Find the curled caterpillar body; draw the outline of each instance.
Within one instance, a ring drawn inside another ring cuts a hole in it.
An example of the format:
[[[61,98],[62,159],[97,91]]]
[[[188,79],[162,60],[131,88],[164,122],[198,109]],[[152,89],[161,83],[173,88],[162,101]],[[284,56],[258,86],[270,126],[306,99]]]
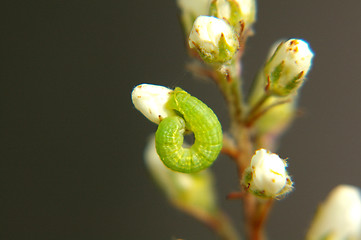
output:
[[[214,112],[203,103],[180,88],[176,88],[173,92],[167,104],[169,108],[173,109],[180,116],[173,116],[163,119],[160,123],[156,133],[156,149],[158,154],[165,165],[169,168],[175,171],[187,173],[191,173],[200,171],[210,166],[215,160],[221,151],[222,145],[222,131],[221,126]],[[194,143],[190,148],[183,148],[184,135],[186,131],[193,131],[195,140]]]

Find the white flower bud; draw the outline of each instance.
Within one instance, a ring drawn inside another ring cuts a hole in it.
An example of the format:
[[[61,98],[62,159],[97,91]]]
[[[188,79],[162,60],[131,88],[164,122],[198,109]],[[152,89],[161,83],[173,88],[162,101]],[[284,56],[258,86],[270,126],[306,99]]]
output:
[[[177,4],[181,11],[181,18],[182,22],[186,35],[187,36],[188,36],[190,31],[191,31],[193,23],[198,16],[203,15],[208,15],[209,10],[210,0],[177,0]]]
[[[331,191],[331,192],[326,200],[319,208],[307,235],[307,240],[315,240],[324,239],[337,240],[341,239],[354,240],[361,240],[361,190],[353,186],[345,185],[340,185]]]
[[[166,105],[169,99],[170,94],[173,90],[162,86],[149,84],[140,84],[133,89],[132,94],[132,101],[136,109],[140,111],[144,116],[154,123],[159,124],[161,120],[167,117],[176,115],[174,111],[170,109],[168,109]]]
[[[241,20],[245,24],[245,28],[249,28],[256,20],[256,0],[215,0],[211,3],[210,10],[211,15],[221,19],[225,19],[228,22],[233,26],[238,27]]]
[[[294,118],[296,114],[297,105],[297,101],[295,96],[289,96],[283,97],[275,96],[271,96],[262,104],[262,109],[269,109],[261,115],[254,123],[254,126],[256,130],[257,138],[263,137],[272,139],[276,138],[282,134],[290,124]],[[254,108],[265,94],[266,81],[262,70],[257,76],[255,81],[252,86],[252,90],[249,96],[248,100],[250,109]],[[274,104],[289,100],[290,101],[277,105]],[[273,142],[265,140],[268,142]]]
[[[198,52],[204,61],[210,63],[224,63],[232,59],[239,47],[239,43],[236,32],[232,28],[229,24],[222,20],[214,17],[204,16],[199,16],[194,23],[189,38],[189,45],[191,49],[196,48]]]
[[[307,42],[299,39],[291,39],[285,42],[281,42],[274,53],[270,58],[266,64],[264,69],[264,73],[268,83],[267,87],[270,92],[275,95],[282,96],[286,96],[297,90],[303,83],[305,78],[311,67],[312,61],[314,55]]]
[[[247,24],[252,24],[256,19],[256,0],[236,0],[237,4],[238,3],[241,13],[241,19]]]
[[[280,158],[277,154],[271,153],[264,149],[261,149],[256,151],[251,160],[250,167],[246,171],[244,175],[243,185],[249,191],[256,195],[260,197],[267,198],[275,198],[280,196],[285,193],[290,191],[292,187],[292,183],[288,174],[286,170],[287,164],[284,160]]]

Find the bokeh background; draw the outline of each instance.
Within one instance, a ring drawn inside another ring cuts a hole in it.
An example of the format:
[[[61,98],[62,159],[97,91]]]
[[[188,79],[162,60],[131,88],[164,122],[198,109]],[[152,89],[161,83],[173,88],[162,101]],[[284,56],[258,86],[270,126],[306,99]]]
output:
[[[229,126],[224,101],[213,83],[194,79],[183,67],[187,60],[175,0],[151,1],[113,1],[70,1],[3,1],[0,10],[0,142],[0,239],[8,240],[29,239],[115,239],[215,239],[208,229],[183,213],[173,209],[150,179],[143,162],[143,151],[147,136],[156,131],[156,126],[145,119],[132,105],[130,95],[132,88],[139,83],[153,83],[171,87],[180,86],[207,103],[218,114],[225,130]],[[295,181],[295,191],[282,201],[277,202],[271,214],[267,230],[270,238],[276,240],[303,239],[316,207],[332,188],[341,183],[361,186],[361,110],[360,106],[361,70],[361,4],[359,0],[337,1],[297,1],[270,0],[259,1],[258,20],[255,26],[256,35],[249,39],[244,59],[244,74],[247,86],[262,64],[271,44],[281,38],[302,38],[308,40],[316,55],[313,68],[303,89],[300,104],[303,114],[282,139],[282,144],[278,152],[283,157],[289,157],[289,170]],[[242,223],[240,201],[225,201],[226,194],[239,188],[233,162],[224,156],[218,159],[212,168],[216,176],[216,184],[220,204],[239,227]]]

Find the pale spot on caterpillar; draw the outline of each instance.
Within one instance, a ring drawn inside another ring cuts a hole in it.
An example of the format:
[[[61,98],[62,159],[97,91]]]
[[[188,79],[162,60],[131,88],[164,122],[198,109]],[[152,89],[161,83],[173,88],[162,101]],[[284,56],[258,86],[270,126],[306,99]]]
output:
[[[167,108],[174,110],[178,114],[175,116],[170,116],[163,119],[160,123],[156,133],[156,149],[158,154],[165,165],[169,168],[175,171],[187,173],[197,172],[207,168],[217,159],[222,147],[222,129],[217,117],[212,110],[202,102],[189,94],[180,88],[175,88],[170,97],[167,103]],[[184,134],[188,131],[194,132],[194,144],[188,148],[183,148]]]

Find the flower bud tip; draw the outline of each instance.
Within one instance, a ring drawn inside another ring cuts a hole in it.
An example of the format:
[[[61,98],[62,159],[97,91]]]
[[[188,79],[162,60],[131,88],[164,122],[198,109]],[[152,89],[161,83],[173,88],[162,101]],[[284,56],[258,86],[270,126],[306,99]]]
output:
[[[170,94],[173,90],[162,86],[150,84],[140,84],[133,89],[132,94],[132,101],[136,109],[140,111],[144,116],[154,123],[159,124],[161,120],[169,116],[172,116],[176,114],[172,110],[168,109],[166,105],[169,99]]]

